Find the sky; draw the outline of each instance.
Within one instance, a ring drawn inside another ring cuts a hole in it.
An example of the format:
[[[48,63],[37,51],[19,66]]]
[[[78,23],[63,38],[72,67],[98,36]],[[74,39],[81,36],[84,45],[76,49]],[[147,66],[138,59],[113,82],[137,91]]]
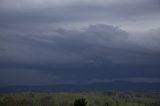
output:
[[[19,85],[41,85],[64,84],[70,83],[75,84],[82,84],[98,82],[124,81],[139,82],[160,82],[160,0],[0,0],[0,86]]]

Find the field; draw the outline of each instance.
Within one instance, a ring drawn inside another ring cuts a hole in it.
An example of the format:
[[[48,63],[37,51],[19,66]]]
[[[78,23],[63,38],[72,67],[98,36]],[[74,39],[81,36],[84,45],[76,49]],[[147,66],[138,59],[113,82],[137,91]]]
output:
[[[7,93],[1,93],[0,96],[0,106],[73,106],[74,104],[75,99],[81,98],[85,98],[87,102],[87,106],[160,106],[160,92],[137,92],[129,91],[131,92],[113,91],[106,91],[104,92],[25,92]]]

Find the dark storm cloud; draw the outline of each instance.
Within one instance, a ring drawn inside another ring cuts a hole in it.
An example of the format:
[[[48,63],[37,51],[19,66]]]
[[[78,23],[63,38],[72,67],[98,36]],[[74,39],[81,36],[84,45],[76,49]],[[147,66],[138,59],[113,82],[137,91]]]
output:
[[[73,61],[75,57],[77,62],[78,60],[82,61],[83,57],[88,55],[88,51],[85,51],[90,49],[93,51],[94,49],[98,52],[105,52],[105,51],[104,47],[108,48],[112,50],[113,48],[105,44],[107,43],[113,46],[114,46],[118,45],[116,44],[113,45],[113,42],[119,42],[119,40],[122,40],[127,38],[127,33],[111,26],[103,25],[93,25],[95,26],[90,26],[90,27],[83,30],[71,30],[61,29],[63,28],[52,30],[48,35],[47,32],[43,36],[43,33],[36,33],[35,35],[30,33],[25,32],[27,33],[20,35],[17,33],[9,35],[2,35],[1,38],[2,39],[1,43],[3,46],[3,48],[11,48],[15,53],[16,51],[15,56],[17,55],[18,57],[22,55],[19,54],[23,54],[22,57],[24,55],[22,52],[28,54],[24,56],[34,56],[31,58],[41,57],[37,55],[37,52],[41,53],[47,57],[47,54],[49,58],[45,60],[48,60],[53,54],[54,58],[50,60],[61,61],[60,57],[64,58],[68,61],[72,61],[72,59],[67,60],[69,56],[70,57],[73,57]],[[58,57],[58,60],[56,59],[57,55],[62,55]],[[18,49],[18,51],[13,49],[14,48]],[[12,55],[13,53],[7,52]],[[94,53],[95,52],[92,53],[96,55],[96,52]],[[65,62],[63,58],[62,60],[64,62]],[[18,61],[18,58],[15,59]],[[119,45],[120,46],[124,44]],[[21,53],[19,52],[21,50]],[[11,44],[13,43],[14,45]]]
[[[147,37],[145,42],[135,42],[134,40],[130,41],[130,36],[134,36],[122,30],[117,27],[101,24],[97,24],[77,30],[72,30],[61,28],[54,29],[46,32],[42,31],[31,32],[21,33],[13,32],[9,34],[7,32],[0,36],[0,43],[2,51],[0,51],[0,59],[1,78],[5,79],[6,74],[4,74],[5,70],[9,70],[10,74],[15,72],[14,70],[38,70],[43,72],[50,75],[51,81],[55,82],[69,82],[74,79],[78,82],[89,81],[95,79],[115,78],[138,77],[145,77],[150,78],[155,77],[155,78],[159,77],[160,61],[160,48],[158,48],[159,43],[152,45],[158,39],[154,39],[159,35],[157,30],[153,30],[146,34],[150,38]],[[61,76],[55,80],[51,78],[52,75],[54,79],[55,76]],[[37,76],[41,76],[41,74],[37,74]],[[150,48],[146,48],[147,45]],[[25,74],[29,76],[31,74]],[[11,69],[14,69],[12,72]]]
[[[25,61],[33,62],[29,60],[32,60],[34,62],[38,61],[42,59],[45,62],[65,62],[69,63],[76,62],[97,62],[99,61],[100,63],[107,60],[114,63],[119,63],[119,62],[118,59],[122,61],[120,63],[124,63],[133,62],[134,58],[142,57],[146,57],[150,54],[149,49],[147,53],[147,49],[143,48],[143,49],[139,48],[138,45],[131,44],[129,40],[129,36],[130,34],[116,27],[114,27],[107,25],[100,24],[98,25],[91,25],[90,27],[82,29],[83,30],[68,30],[60,28],[58,29],[54,29],[51,31],[36,33],[27,32],[23,34],[21,33],[10,34],[6,35],[6,34],[1,36],[2,41],[1,42],[2,47],[5,49],[9,49],[10,51],[5,50],[4,55],[8,55],[6,57],[12,56],[13,57],[13,61],[17,62],[25,59],[26,57]],[[121,56],[118,55],[125,55],[123,56],[128,58],[127,59],[123,59],[123,61],[121,60]]]
[[[157,82],[160,75],[160,43],[159,30],[158,28],[160,23],[159,18],[160,20],[160,4],[158,0],[136,0],[132,1],[128,0],[83,0],[79,1],[71,0],[26,0],[2,0],[0,3],[0,85],[21,84],[21,83],[32,84],[39,84],[60,83],[71,82],[73,81],[78,82],[107,81],[120,79],[121,80],[133,80],[139,79],[149,81],[147,80],[154,77]],[[151,28],[156,28],[152,30],[144,32],[144,29],[149,29]],[[135,31],[141,31],[144,33],[139,33]],[[32,82],[32,81],[36,76],[36,80]],[[134,33],[129,32],[132,29]],[[17,75],[19,72],[22,76]],[[129,77],[134,79],[128,79]],[[119,26],[121,27],[114,27]]]

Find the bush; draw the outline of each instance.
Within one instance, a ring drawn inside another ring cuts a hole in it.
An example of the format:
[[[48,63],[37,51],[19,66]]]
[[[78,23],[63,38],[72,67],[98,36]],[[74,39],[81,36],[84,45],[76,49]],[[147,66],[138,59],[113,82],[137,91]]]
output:
[[[78,98],[80,99],[76,99],[74,102],[74,106],[86,106],[87,104],[86,100],[83,98]]]

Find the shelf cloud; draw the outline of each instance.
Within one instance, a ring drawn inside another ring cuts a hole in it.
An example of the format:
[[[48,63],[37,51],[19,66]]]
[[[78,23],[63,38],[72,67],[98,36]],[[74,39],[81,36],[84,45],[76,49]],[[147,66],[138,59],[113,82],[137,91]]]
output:
[[[157,0],[136,0],[132,1],[126,0],[83,0],[79,1],[71,0],[19,0],[9,1],[11,0],[1,0],[0,3],[0,74],[0,85],[24,84],[23,83],[34,85],[42,84],[63,83],[72,82],[73,80],[77,83],[90,82],[98,80],[99,81],[104,81],[104,79],[110,80],[114,79],[117,80],[122,79],[132,81],[137,81],[138,78],[144,82],[159,81],[160,71],[160,30],[160,12],[159,14],[160,6],[160,2]],[[31,81],[27,78],[33,79]],[[36,76],[36,80],[32,81],[35,78]]]

